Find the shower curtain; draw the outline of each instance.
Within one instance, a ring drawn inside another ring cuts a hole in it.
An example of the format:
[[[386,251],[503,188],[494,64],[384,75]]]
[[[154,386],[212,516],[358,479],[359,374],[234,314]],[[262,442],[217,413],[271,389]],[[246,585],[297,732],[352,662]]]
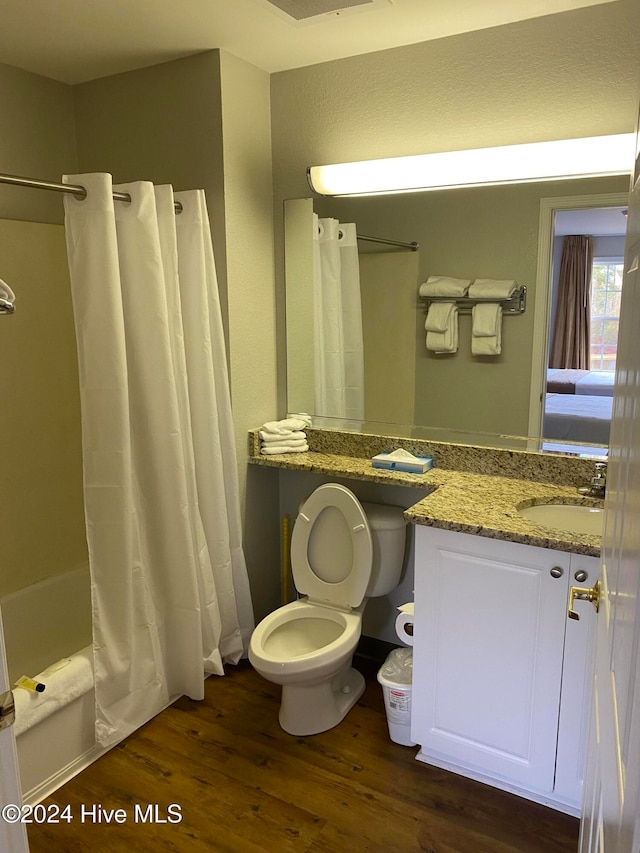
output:
[[[314,351],[315,412],[317,416],[360,420],[364,419],[364,374],[362,316],[356,226],[352,223],[340,223],[332,218],[320,219],[314,214]]]
[[[181,695],[203,699],[205,674],[224,674],[223,662],[236,662],[245,652],[254,621],[241,538],[238,483],[224,342],[214,261],[204,193],[200,190],[174,194],[171,187],[139,182],[113,187],[110,174],[65,175],[64,181],[86,187],[87,199],[65,196],[65,223],[78,351],[82,421],[85,509],[91,573],[97,741],[106,746],[119,741]],[[113,201],[113,189],[130,194],[131,202]],[[174,199],[182,203],[183,213],[174,214]]]

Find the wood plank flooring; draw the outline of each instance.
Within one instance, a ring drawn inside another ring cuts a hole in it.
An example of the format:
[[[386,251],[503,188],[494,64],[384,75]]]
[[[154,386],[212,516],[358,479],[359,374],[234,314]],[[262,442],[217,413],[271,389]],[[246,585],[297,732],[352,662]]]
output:
[[[223,853],[300,853],[427,851],[431,853],[545,853],[577,850],[578,820],[414,760],[416,750],[389,741],[380,685],[374,680],[377,667],[357,662],[368,678],[365,695],[338,728],[312,737],[291,737],[278,726],[279,688],[263,680],[245,663],[227,668],[227,677],[207,679],[205,701],[195,702],[182,698],[47,799],[45,805],[70,806],[71,821],[29,827],[31,853],[99,851],[219,851]],[[157,817],[167,821],[182,817],[179,823],[151,821],[157,815],[146,808],[158,805]],[[122,809],[123,823],[115,823],[115,809]],[[173,803],[181,809],[168,810]]]

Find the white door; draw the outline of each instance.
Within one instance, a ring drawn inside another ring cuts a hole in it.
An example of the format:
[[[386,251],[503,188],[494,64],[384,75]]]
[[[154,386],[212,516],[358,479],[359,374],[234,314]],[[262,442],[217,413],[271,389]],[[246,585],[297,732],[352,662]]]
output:
[[[19,782],[15,738],[12,726],[10,726],[0,730],[0,849],[5,853],[26,853],[28,849],[26,830],[23,824],[15,822],[17,810],[10,806],[20,806],[22,802]],[[9,690],[1,613],[0,614],[0,696]]]
[[[640,849],[640,361],[640,158],[636,157],[634,185],[629,208],[624,279],[606,505],[606,519],[603,543],[602,588],[598,618],[595,687],[595,703],[585,784],[580,853],[632,853]]]

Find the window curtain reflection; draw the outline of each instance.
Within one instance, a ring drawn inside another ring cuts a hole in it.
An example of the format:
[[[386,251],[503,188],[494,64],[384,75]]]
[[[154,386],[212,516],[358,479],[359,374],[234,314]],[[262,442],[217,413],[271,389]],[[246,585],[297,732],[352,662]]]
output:
[[[352,223],[342,223],[330,218],[319,219],[314,213],[314,359],[315,413],[327,417],[360,420],[364,419],[364,373],[362,315],[356,226]]]
[[[593,258],[593,237],[584,235],[573,235],[564,237],[558,291],[558,299],[549,367],[558,368],[589,369],[590,347],[591,282]]]

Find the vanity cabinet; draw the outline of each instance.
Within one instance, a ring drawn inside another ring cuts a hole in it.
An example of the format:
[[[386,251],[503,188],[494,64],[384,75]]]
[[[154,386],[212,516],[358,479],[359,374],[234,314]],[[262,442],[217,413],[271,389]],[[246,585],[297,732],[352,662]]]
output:
[[[582,762],[591,698],[591,645],[595,612],[588,602],[579,602],[580,622],[566,618],[569,586],[596,582],[598,559],[416,525],[414,659],[412,739],[421,746],[418,759],[515,792],[575,814],[580,808]],[[588,571],[588,579],[579,584],[573,577],[577,571]]]

